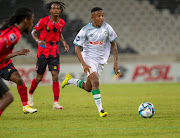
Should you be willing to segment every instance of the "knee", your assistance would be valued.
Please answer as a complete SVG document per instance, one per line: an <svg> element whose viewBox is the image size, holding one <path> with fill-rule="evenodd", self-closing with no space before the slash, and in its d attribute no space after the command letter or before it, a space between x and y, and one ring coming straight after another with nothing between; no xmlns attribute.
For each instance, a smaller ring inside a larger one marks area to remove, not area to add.
<svg viewBox="0 0 180 138"><path fill-rule="evenodd" d="M41 80L42 81L43 76L37 76L39 77L35 77L37 78L35 79L38 84Z"/></svg>
<svg viewBox="0 0 180 138"><path fill-rule="evenodd" d="M24 83L21 77L19 77L17 78L15 83L18 85L23 85Z"/></svg>
<svg viewBox="0 0 180 138"><path fill-rule="evenodd" d="M58 75L54 75L52 76L53 82L58 82Z"/></svg>

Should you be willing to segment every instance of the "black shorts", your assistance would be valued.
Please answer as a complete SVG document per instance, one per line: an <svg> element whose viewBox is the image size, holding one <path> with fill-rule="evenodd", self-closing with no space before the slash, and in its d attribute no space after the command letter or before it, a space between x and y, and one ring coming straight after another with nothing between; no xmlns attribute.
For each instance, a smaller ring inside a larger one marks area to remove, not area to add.
<svg viewBox="0 0 180 138"><path fill-rule="evenodd" d="M0 70L0 77L6 79L4 80L8 80L9 81L12 73L16 71L17 71L14 66L13 63L9 63L11 64L7 64L9 65L5 67Z"/></svg>
<svg viewBox="0 0 180 138"><path fill-rule="evenodd" d="M9 92L9 89L5 83L3 81L1 77L0 78L0 99L8 90Z"/></svg>
<svg viewBox="0 0 180 138"><path fill-rule="evenodd" d="M47 58L45 58L45 57L42 53L40 57L41 58L37 58L36 67L36 72L41 75L43 75L46 69L47 64L48 65L49 71L59 71L59 55L57 55L57 57L50 56Z"/></svg>

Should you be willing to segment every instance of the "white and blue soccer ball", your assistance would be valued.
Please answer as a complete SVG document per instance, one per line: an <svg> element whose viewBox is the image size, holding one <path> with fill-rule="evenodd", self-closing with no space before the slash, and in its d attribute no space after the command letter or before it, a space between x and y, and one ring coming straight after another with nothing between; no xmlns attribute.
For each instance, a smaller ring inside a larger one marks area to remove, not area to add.
<svg viewBox="0 0 180 138"><path fill-rule="evenodd" d="M155 113L155 109L152 103L148 102L143 102L145 103L142 103L139 107L138 111L141 117L145 118L149 118L153 117Z"/></svg>

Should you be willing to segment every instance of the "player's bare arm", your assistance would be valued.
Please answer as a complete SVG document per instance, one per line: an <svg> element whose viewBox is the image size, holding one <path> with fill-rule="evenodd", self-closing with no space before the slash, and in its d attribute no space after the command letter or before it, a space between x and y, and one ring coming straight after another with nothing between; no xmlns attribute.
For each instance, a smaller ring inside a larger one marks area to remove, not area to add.
<svg viewBox="0 0 180 138"><path fill-rule="evenodd" d="M46 46L46 42L41 40L39 40L37 33L37 32L34 28L31 33L31 34L33 38L39 45L43 45Z"/></svg>
<svg viewBox="0 0 180 138"><path fill-rule="evenodd" d="M115 41L111 42L112 51L114 58L114 68L113 66L115 74L117 75L120 71L118 64L118 52L117 45Z"/></svg>
<svg viewBox="0 0 180 138"><path fill-rule="evenodd" d="M83 67L85 75L86 73L87 75L87 71L90 73L89 67L90 69L91 67L87 65L84 61L82 57L81 50L79 46L75 46L75 52L79 60Z"/></svg>
<svg viewBox="0 0 180 138"><path fill-rule="evenodd" d="M59 37L60 40L63 44L66 52L70 51L69 50L69 46L64 39L63 34L62 36L62 32Z"/></svg>
<svg viewBox="0 0 180 138"><path fill-rule="evenodd" d="M7 55L3 60L3 61L14 57L20 55L26 55L31 52L30 51L29 49L23 49L19 51L17 51L15 52Z"/></svg>

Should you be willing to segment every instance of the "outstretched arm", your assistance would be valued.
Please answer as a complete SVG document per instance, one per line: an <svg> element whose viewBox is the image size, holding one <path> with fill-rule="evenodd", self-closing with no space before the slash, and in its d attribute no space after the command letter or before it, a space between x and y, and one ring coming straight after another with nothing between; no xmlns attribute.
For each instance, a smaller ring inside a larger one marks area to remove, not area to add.
<svg viewBox="0 0 180 138"><path fill-rule="evenodd" d="M111 42L112 51L114 58L114 68L113 66L115 74L117 75L120 71L118 64L118 52L117 45L115 41Z"/></svg>
<svg viewBox="0 0 180 138"><path fill-rule="evenodd" d="M69 46L64 39L63 34L62 36L62 32L59 37L60 40L63 44L66 52L70 51L69 50Z"/></svg>
<svg viewBox="0 0 180 138"><path fill-rule="evenodd" d="M19 51L17 51L15 52L7 55L3 60L3 61L14 57L20 55L26 55L31 52L30 51L29 49L23 49Z"/></svg>
<svg viewBox="0 0 180 138"><path fill-rule="evenodd" d="M90 72L89 68L92 68L85 63L81 53L81 50L79 46L75 46L75 52L79 60L83 67L85 75L86 74L87 76L87 72L91 73Z"/></svg>

